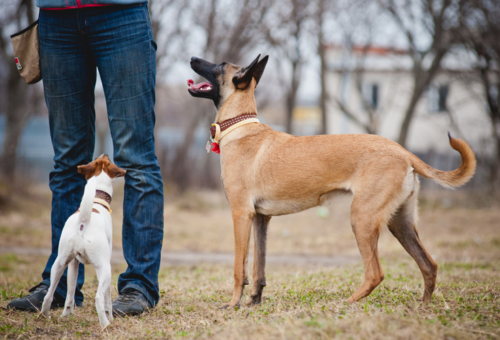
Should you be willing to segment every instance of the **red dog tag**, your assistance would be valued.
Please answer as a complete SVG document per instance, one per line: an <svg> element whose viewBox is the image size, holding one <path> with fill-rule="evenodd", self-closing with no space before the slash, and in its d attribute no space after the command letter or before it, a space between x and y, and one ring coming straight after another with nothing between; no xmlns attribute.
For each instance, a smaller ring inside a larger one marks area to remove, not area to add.
<svg viewBox="0 0 500 340"><path fill-rule="evenodd" d="M18 57L15 57L15 62L18 70L21 70L22 68L21 64Z"/></svg>

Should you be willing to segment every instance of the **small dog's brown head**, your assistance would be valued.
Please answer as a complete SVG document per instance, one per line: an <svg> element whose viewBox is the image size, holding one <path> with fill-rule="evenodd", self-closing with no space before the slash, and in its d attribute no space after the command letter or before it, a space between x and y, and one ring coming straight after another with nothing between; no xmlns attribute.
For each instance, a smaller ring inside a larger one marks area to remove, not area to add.
<svg viewBox="0 0 500 340"><path fill-rule="evenodd" d="M210 99L214 101L215 106L219 109L231 94L238 90L246 90L252 82L254 78L256 87L264 71L268 60L268 55L259 61L260 55L247 67L241 67L228 63L224 62L220 64L213 64L200 58L192 57L190 63L193 70L198 74L209 81L195 84L193 80L188 80L188 91L192 96Z"/></svg>
<svg viewBox="0 0 500 340"><path fill-rule="evenodd" d="M94 176L97 176L103 171L112 179L125 176L126 170L120 168L111 162L105 153L98 158L86 165L82 165L77 167L79 173L84 175L87 180Z"/></svg>

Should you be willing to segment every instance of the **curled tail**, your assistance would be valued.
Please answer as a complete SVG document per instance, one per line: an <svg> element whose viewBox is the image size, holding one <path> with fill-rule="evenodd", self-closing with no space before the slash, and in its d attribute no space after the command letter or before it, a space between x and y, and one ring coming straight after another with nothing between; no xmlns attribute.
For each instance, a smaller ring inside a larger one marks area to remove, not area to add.
<svg viewBox="0 0 500 340"><path fill-rule="evenodd" d="M87 182L84 192L80 207L80 212L79 219L81 223L85 223L89 222L91 217L94 200L96 193L96 178L92 176Z"/></svg>
<svg viewBox="0 0 500 340"><path fill-rule="evenodd" d="M426 164L416 156L412 154L412 165L417 173L422 176L433 180L442 186L450 188L461 186L468 182L475 173L476 165L476 159L474 153L468 144L463 140L454 138L448 133L451 147L456 150L461 154L462 162L460 166L456 169L451 171L440 171Z"/></svg>

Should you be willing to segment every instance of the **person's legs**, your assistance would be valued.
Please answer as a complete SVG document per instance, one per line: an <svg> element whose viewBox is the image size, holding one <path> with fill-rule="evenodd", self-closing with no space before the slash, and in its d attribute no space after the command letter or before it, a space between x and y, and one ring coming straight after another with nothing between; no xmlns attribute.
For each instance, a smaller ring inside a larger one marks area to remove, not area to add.
<svg viewBox="0 0 500 340"><path fill-rule="evenodd" d="M127 271L119 276L118 290L121 295L125 289L132 288L142 293L153 307L159 301L158 273L160 264L163 235L163 184L154 147L156 55L156 45L153 39L146 3L136 5L86 9L85 20L89 38L89 45L95 58L104 88L108 112L108 116L114 147L114 162L120 167L126 170L124 197L124 216L122 237L124 256L128 264Z"/></svg>
<svg viewBox="0 0 500 340"><path fill-rule="evenodd" d="M77 173L77 165L86 164L92 160L94 148L95 131L94 90L96 78L96 67L86 47L86 42L78 26L77 10L53 11L41 10L39 19L40 62L43 81L45 98L49 113L50 130L54 152L54 169L50 174L50 186L52 193L52 251L42 275L43 281L37 286L31 289L32 294L9 302L8 308L33 311L39 310L50 283L51 269L58 255L59 240L66 220L78 209L83 193L85 178ZM62 307L66 298L67 284L67 271L66 269L56 289L52 307ZM80 263L75 296L75 303L81 307L83 300L82 288L84 281L84 266Z"/></svg>
<svg viewBox="0 0 500 340"><path fill-rule="evenodd" d="M54 152L54 169L50 174L50 186L52 193L52 251L42 276L45 284L50 284L50 270L57 256L60 236L65 223L69 216L78 210L83 193L85 178L77 173L77 166L91 162L94 150L95 134L94 90L96 79L96 66L87 49L85 38L78 26L78 10L56 11L45 11L40 11L39 32L41 63L45 98L49 113L50 130ZM82 288L84 281L84 266L80 263L75 298L76 304L81 306L83 299ZM67 269L57 288L56 293L65 298L67 283Z"/></svg>

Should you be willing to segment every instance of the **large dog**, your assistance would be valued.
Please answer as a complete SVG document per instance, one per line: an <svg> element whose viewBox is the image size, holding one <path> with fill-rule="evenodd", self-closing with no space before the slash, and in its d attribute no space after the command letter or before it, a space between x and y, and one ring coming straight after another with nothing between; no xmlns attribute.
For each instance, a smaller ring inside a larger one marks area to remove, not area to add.
<svg viewBox="0 0 500 340"><path fill-rule="evenodd" d="M272 216L295 213L321 204L337 193L351 193L353 197L351 208L351 223L364 264L365 276L363 284L348 300L351 304L370 294L382 281L384 277L379 259L377 245L381 228L385 224L419 266L425 282L423 301L429 302L436 284L437 266L420 241L416 227L419 182L417 174L429 178L446 187L456 187L464 184L474 175L476 164L474 153L466 142L450 137L450 146L461 154L462 162L458 169L446 172L434 169L393 141L374 135L325 135L298 137L272 130L269 126L258 122L254 91L262 75L269 57L259 60L260 55L250 65L244 68L228 63L214 64L195 57L191 58L191 66L194 71L209 81L198 84L188 80L189 92L191 96L212 99L217 109L216 123L211 128L213 151L220 152L223 186L231 208L235 235L234 292L231 302L224 307L239 305L244 286L248 284L247 261L249 240L253 223L255 241L253 279L253 288L249 304L261 303L263 288L266 284L265 271L266 237L268 224Z"/></svg>
<svg viewBox="0 0 500 340"><path fill-rule="evenodd" d="M64 271L69 264L68 274L67 295L64 310L61 316L67 317L74 313L74 297L77 279L79 262L86 264L92 264L95 268L99 283L95 299L95 304L102 329L108 326L113 319L111 296L111 267L110 263L112 247L112 227L111 210L109 206L113 192L112 182L115 178L124 176L126 171L111 163L107 155L103 155L94 161L86 165L78 166L78 172L84 175L88 181L85 188L79 211L68 218L61 235L58 251L58 255L51 269L51 284L42 306L42 314L49 318L49 312L55 290Z"/></svg>

